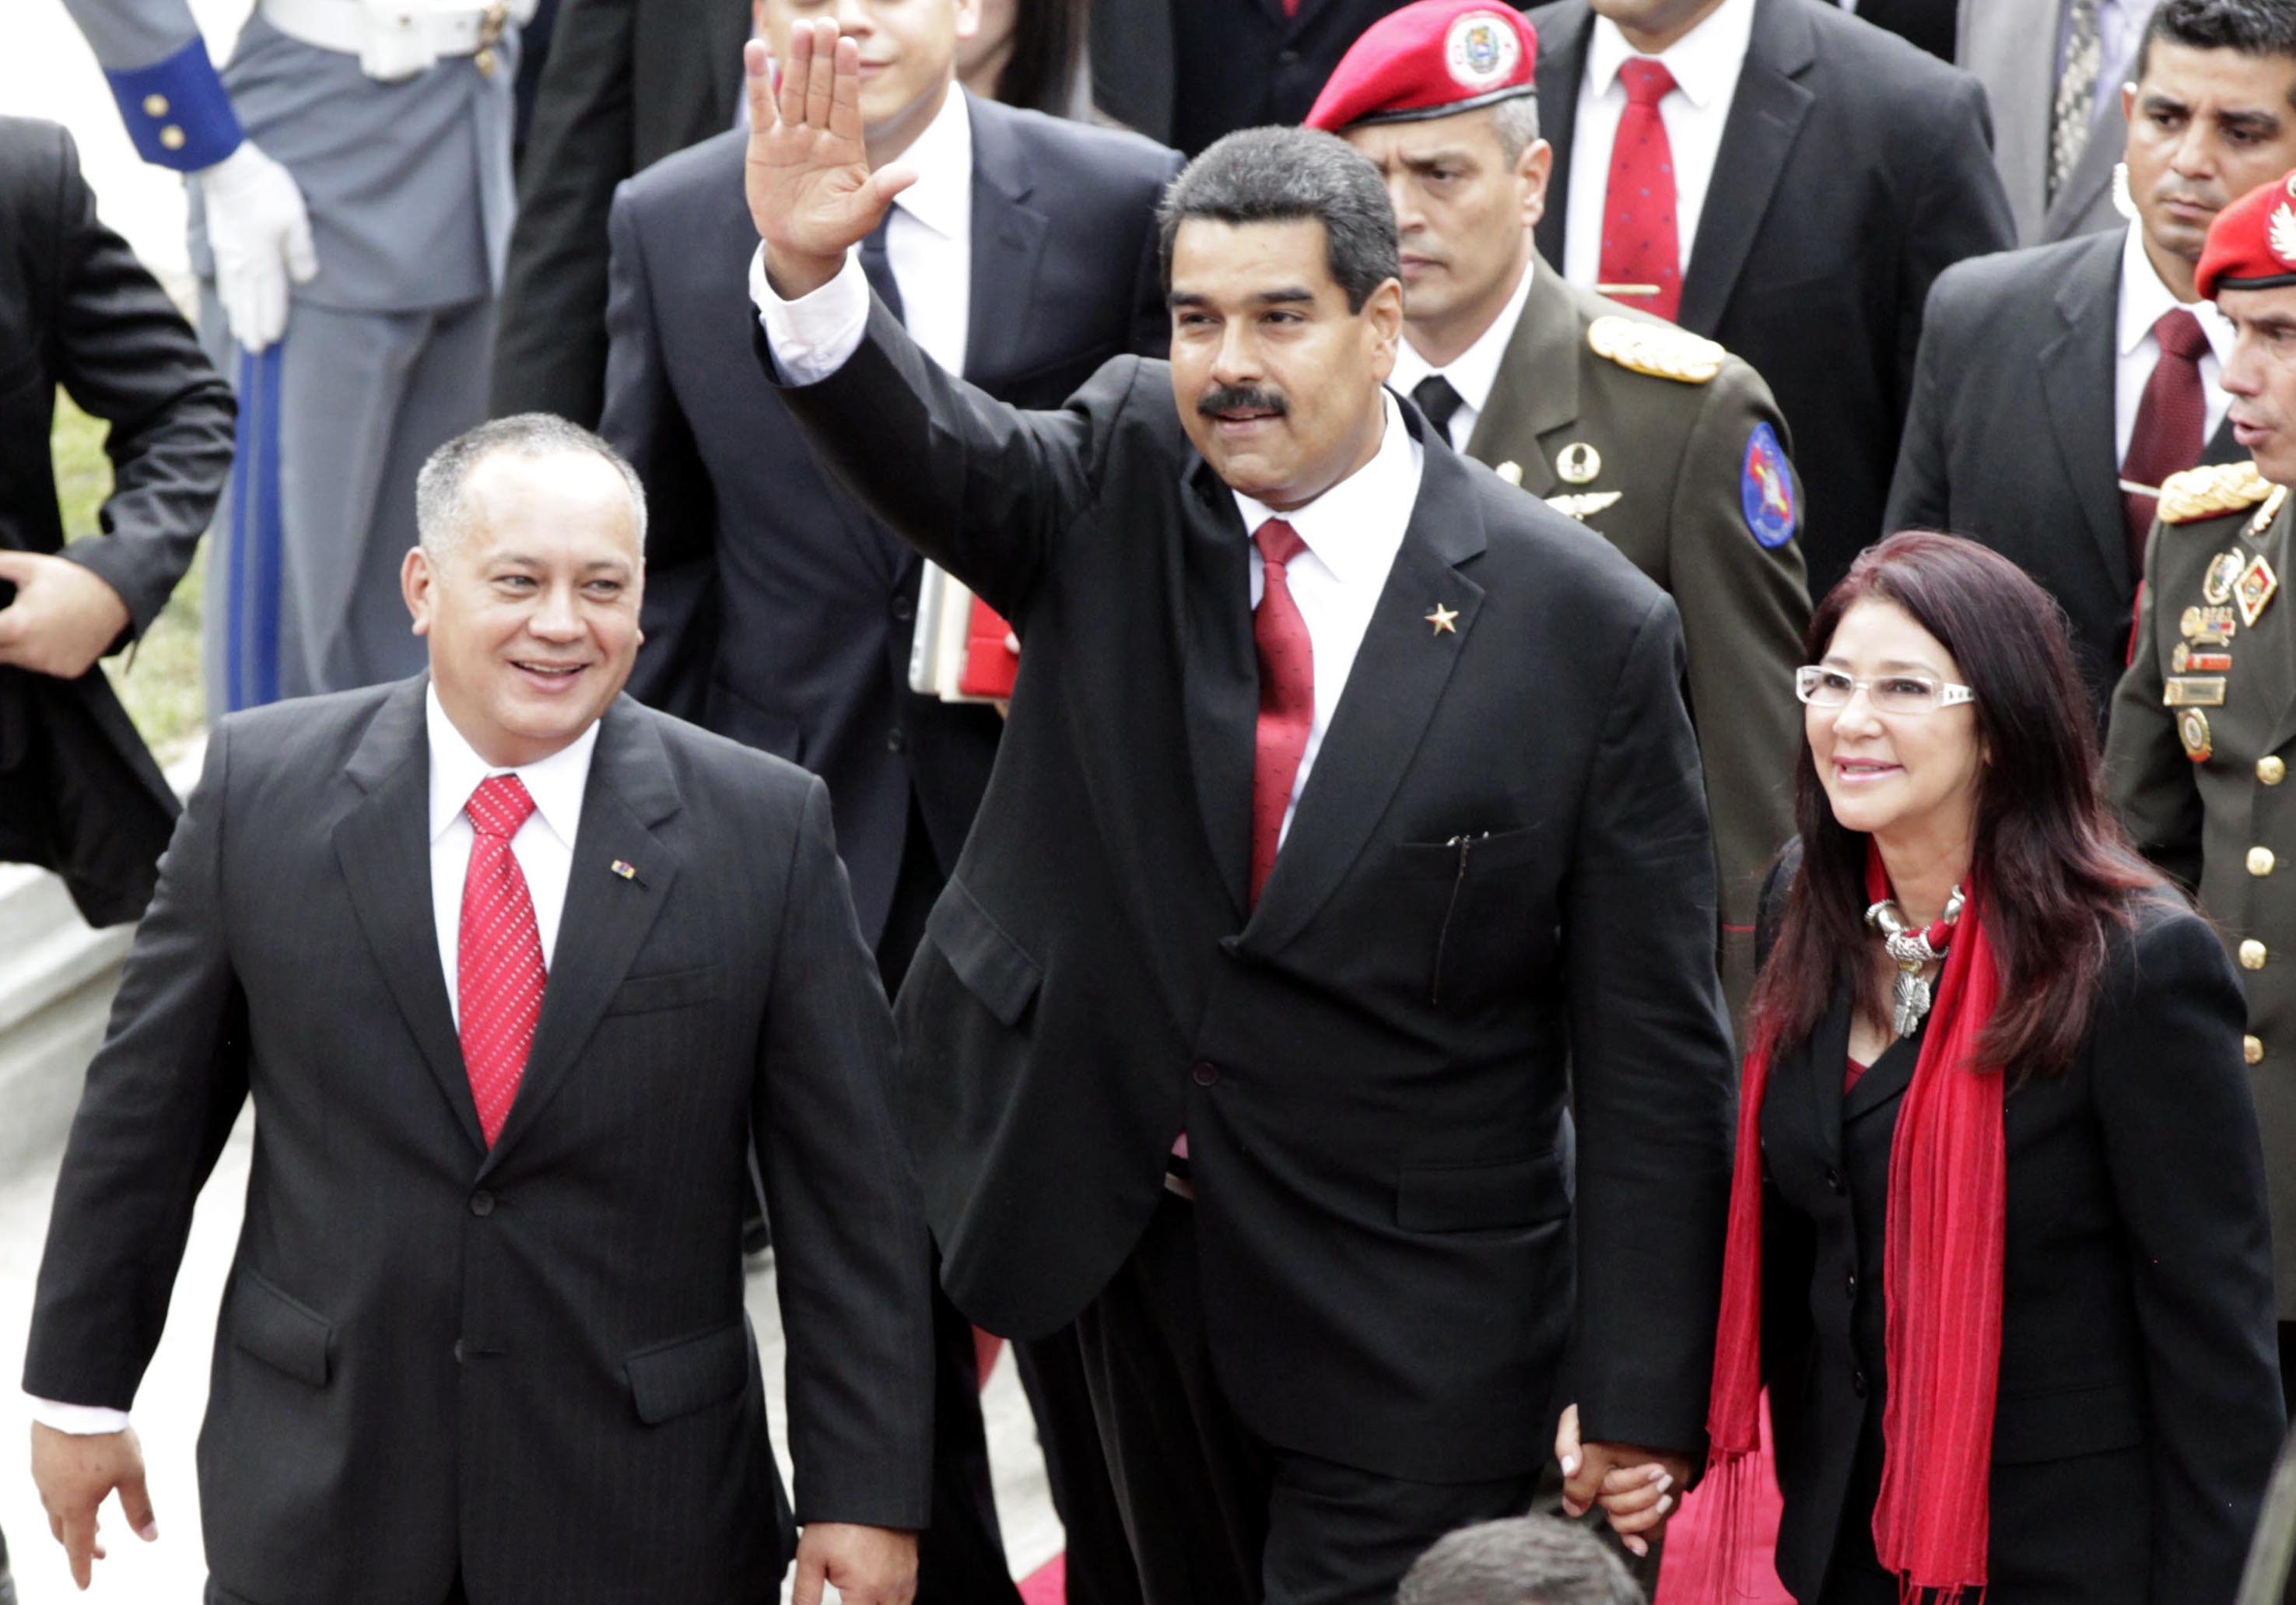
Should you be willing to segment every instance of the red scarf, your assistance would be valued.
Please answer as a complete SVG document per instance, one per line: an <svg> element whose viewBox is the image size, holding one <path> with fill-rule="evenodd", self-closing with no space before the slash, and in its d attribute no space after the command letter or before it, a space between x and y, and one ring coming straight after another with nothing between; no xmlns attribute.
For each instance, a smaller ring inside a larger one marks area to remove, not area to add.
<svg viewBox="0 0 2296 1605"><path fill-rule="evenodd" d="M1971 895L1948 948L1932 1014L1895 1126L1888 1181L1884 1273L1886 1380L1883 1474L1872 1524L1878 1558L1911 1599L1931 1592L1941 1605L1982 1592L1987 1578L1991 1450L2000 1355L2005 1186L2003 1075L1976 1059L2000 986L1976 896ZM1721 1482L1726 1532L1735 1532L1757 1448L1760 1388L1761 1185L1760 1119L1774 1041L1758 1037L1744 1066L1709 1429L1711 1468ZM1876 902L1891 895L1878 850L1868 844L1867 893ZM1725 1571L1734 1571L1735 1553L1719 1556Z"/></svg>

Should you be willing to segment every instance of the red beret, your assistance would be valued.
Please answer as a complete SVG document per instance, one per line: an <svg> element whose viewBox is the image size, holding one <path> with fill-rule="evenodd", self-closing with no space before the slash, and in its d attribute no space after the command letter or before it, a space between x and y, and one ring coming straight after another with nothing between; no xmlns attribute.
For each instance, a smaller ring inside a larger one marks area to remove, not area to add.
<svg viewBox="0 0 2296 1605"><path fill-rule="evenodd" d="M2264 289L2296 284L2296 171L2253 190L2222 210L2210 225L2195 275L2199 296L2211 300L2222 290Z"/></svg>
<svg viewBox="0 0 2296 1605"><path fill-rule="evenodd" d="M1382 18L1364 33L1344 56L1306 119L1307 126L1333 133L1356 125L1425 119L1462 112L1535 92L1537 34L1523 16L1503 0L1418 0Z"/></svg>

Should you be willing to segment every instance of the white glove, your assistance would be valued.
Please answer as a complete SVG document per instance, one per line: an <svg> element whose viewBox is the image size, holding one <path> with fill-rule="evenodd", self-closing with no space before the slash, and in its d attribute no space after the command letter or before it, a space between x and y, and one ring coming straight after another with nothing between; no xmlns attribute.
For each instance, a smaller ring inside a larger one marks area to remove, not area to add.
<svg viewBox="0 0 2296 1605"><path fill-rule="evenodd" d="M278 340L285 330L289 307L289 279L306 283L316 275L317 266L304 198L290 172L248 140L243 140L226 158L201 171L208 233L216 268L217 293L233 335L250 353L258 352Z"/></svg>

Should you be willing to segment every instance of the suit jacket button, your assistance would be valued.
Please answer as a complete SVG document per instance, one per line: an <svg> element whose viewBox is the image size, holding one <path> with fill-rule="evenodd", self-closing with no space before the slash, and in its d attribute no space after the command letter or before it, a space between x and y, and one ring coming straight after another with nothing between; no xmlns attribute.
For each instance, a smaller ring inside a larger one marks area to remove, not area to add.
<svg viewBox="0 0 2296 1605"><path fill-rule="evenodd" d="M1846 1289L1848 1297L1853 1301L1856 1298L1857 1293L1858 1279L1854 1270L1848 1273L1846 1280Z"/></svg>
<svg viewBox="0 0 2296 1605"><path fill-rule="evenodd" d="M890 615L897 621L906 622L914 618L914 602L906 595L898 595L892 601Z"/></svg>
<svg viewBox="0 0 2296 1605"><path fill-rule="evenodd" d="M1842 1194L1845 1191L1843 1180L1836 1168L1829 1167L1825 1172L1825 1181L1829 1189L1836 1194Z"/></svg>
<svg viewBox="0 0 2296 1605"><path fill-rule="evenodd" d="M481 1218L490 1216L494 1210L496 1203L494 1196L487 1191L481 1190L473 1193L469 1200L469 1207L472 1214Z"/></svg>
<svg viewBox="0 0 2296 1605"><path fill-rule="evenodd" d="M1861 1399L1866 1396L1868 1389L1867 1379L1862 1370L1854 1370L1851 1378L1851 1386L1854 1395Z"/></svg>
<svg viewBox="0 0 2296 1605"><path fill-rule="evenodd" d="M453 1357L458 1365L468 1363L464 1341L457 1339L453 1347Z"/></svg>
<svg viewBox="0 0 2296 1605"><path fill-rule="evenodd" d="M1196 1085L1206 1087L1213 1086L1219 1078L1219 1072L1217 1065L1208 1060L1200 1060L1192 1067L1192 1077Z"/></svg>
<svg viewBox="0 0 2296 1605"><path fill-rule="evenodd" d="M890 750L896 753L900 753L906 750L907 744L907 737L905 729L895 727L887 736L887 745Z"/></svg>

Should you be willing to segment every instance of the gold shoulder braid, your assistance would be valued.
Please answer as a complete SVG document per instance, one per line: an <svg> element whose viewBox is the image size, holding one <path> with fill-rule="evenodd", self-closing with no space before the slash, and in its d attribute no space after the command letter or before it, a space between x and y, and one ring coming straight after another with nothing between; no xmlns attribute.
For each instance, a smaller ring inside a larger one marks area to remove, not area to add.
<svg viewBox="0 0 2296 1605"><path fill-rule="evenodd" d="M2157 513L2163 523L2182 524L2214 518L2249 508L2270 496L2276 487L2262 476L2252 461L2199 467L2172 475L2162 484Z"/></svg>
<svg viewBox="0 0 2296 1605"><path fill-rule="evenodd" d="M1704 384L1717 377L1728 353L1719 344L1669 324L1652 323L1618 315L1604 315L1595 320L1587 329L1587 343L1595 353L1634 372L1689 384Z"/></svg>

